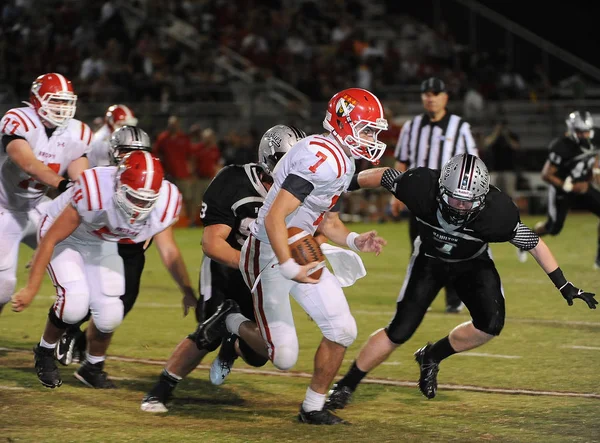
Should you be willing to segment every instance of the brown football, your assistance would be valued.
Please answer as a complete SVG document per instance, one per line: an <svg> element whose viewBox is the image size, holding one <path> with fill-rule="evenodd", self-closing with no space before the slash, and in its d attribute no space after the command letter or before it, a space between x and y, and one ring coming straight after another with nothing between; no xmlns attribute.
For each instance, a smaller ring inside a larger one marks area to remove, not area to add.
<svg viewBox="0 0 600 443"><path fill-rule="evenodd" d="M318 242L314 236L299 228L295 227L290 227L288 230L288 244L292 257L298 264L303 265L313 262L320 262L309 275L313 278L320 279L323 269L325 266L325 257L321 250Z"/></svg>

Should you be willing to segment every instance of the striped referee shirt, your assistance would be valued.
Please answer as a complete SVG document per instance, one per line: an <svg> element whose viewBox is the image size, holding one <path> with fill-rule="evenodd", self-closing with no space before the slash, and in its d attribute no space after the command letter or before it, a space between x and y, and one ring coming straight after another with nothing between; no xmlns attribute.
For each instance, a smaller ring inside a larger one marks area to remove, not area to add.
<svg viewBox="0 0 600 443"><path fill-rule="evenodd" d="M432 122L427 114L418 115L404 124L397 143L394 156L398 162L405 163L409 168L420 167L426 167L437 170L441 170L443 165L455 155L466 153L478 156L477 148L468 123L459 116L447 113L440 121Z"/></svg>

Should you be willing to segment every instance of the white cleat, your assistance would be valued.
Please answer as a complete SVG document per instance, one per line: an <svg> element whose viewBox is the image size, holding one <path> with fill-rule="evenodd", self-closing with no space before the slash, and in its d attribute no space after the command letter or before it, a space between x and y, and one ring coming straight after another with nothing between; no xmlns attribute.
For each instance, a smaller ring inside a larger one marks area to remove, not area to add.
<svg viewBox="0 0 600 443"><path fill-rule="evenodd" d="M164 404L154 397L149 397L151 398L146 398L142 401L140 409L145 412L154 413L164 413L168 412L168 408Z"/></svg>
<svg viewBox="0 0 600 443"><path fill-rule="evenodd" d="M528 252L522 249L518 249L517 247L517 256L520 263L524 263L527 261L528 257Z"/></svg>
<svg viewBox="0 0 600 443"><path fill-rule="evenodd" d="M218 355L210 366L210 370L209 374L211 383L216 386L223 384L225 380L231 371L231 362L226 362L221 360L221 359Z"/></svg>

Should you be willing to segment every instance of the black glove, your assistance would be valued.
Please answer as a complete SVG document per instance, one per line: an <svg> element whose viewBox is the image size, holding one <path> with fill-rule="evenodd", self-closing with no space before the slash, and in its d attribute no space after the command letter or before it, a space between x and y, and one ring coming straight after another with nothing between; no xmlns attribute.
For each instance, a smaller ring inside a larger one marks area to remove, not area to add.
<svg viewBox="0 0 600 443"><path fill-rule="evenodd" d="M64 180L60 181L57 188L58 190L61 194L71 187L72 187L74 183L70 180L66 179L62 179Z"/></svg>
<svg viewBox="0 0 600 443"><path fill-rule="evenodd" d="M578 298L584 300L587 304L590 309L596 309L596 306L599 302L594 298L595 294L583 291L574 286L570 281L559 290L567 302L569 306L573 306L573 299Z"/></svg>

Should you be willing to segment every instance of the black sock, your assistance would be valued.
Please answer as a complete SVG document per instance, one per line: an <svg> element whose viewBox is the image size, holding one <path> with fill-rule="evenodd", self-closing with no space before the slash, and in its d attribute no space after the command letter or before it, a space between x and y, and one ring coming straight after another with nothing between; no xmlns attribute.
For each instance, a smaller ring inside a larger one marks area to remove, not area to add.
<svg viewBox="0 0 600 443"><path fill-rule="evenodd" d="M427 353L427 357L435 361L439 362L448 357L456 353L456 352L452 347L449 340L448 335L446 337L438 341L432 345L429 349Z"/></svg>
<svg viewBox="0 0 600 443"><path fill-rule="evenodd" d="M368 373L359 369L356 364L355 360L347 373L337 384L339 386L344 386L348 387L353 390L355 390L357 386Z"/></svg>
<svg viewBox="0 0 600 443"><path fill-rule="evenodd" d="M175 377L164 368L156 385L152 389L149 393L149 395L158 397L162 402L166 402L169 398L174 390L181 379Z"/></svg>

